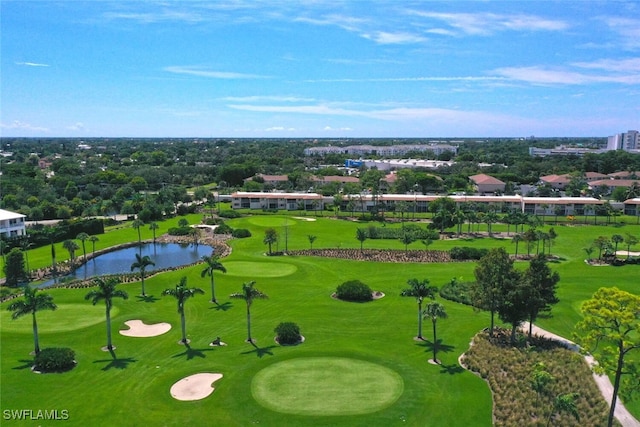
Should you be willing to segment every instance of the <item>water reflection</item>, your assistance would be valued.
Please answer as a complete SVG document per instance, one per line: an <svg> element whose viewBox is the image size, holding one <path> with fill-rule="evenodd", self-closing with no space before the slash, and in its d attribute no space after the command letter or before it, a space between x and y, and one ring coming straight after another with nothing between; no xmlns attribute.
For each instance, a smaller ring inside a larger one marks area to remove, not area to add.
<svg viewBox="0 0 640 427"><path fill-rule="evenodd" d="M131 266L136 260L136 254L143 256L149 256L156 265L147 267L144 271L148 272L191 264L196 262L203 256L212 254L213 248L207 245L183 245L175 243L149 243L144 245L120 249L100 255L88 261L66 277L73 279L84 279L96 276L123 273L131 273ZM54 280L50 280L40 285L40 288L54 284Z"/></svg>

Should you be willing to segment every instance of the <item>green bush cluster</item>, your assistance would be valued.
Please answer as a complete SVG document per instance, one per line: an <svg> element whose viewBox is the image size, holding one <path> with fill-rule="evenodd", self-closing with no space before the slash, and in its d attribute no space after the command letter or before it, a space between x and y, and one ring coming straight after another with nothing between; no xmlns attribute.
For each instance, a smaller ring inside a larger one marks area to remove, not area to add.
<svg viewBox="0 0 640 427"><path fill-rule="evenodd" d="M276 334L278 343L288 345L299 343L301 341L301 337L300 330L297 324L290 322L281 322L274 330Z"/></svg>
<svg viewBox="0 0 640 427"><path fill-rule="evenodd" d="M416 240L437 240L439 236L438 232L434 230L429 230L414 224L407 224L402 228L396 228L368 226L365 230L367 238L372 239L401 239L407 233L412 234Z"/></svg>
<svg viewBox="0 0 640 427"><path fill-rule="evenodd" d="M471 291L472 282L463 282L459 281L455 278L446 284L439 290L439 294L442 298L467 305L472 305L472 300L470 295Z"/></svg>
<svg viewBox="0 0 640 427"><path fill-rule="evenodd" d="M214 231L214 234L232 234L233 230L234 229L225 223L222 223L224 224L220 224Z"/></svg>
<svg viewBox="0 0 640 427"><path fill-rule="evenodd" d="M168 229L168 234L174 236L185 236L190 234L192 229L188 226L184 227L172 227Z"/></svg>
<svg viewBox="0 0 640 427"><path fill-rule="evenodd" d="M218 213L218 215L221 217L230 219L237 218L238 218L242 215L238 212L233 210L223 210Z"/></svg>
<svg viewBox="0 0 640 427"><path fill-rule="evenodd" d="M251 237L251 232L247 229L242 229L238 228L240 229L233 229L232 233L231 233L234 238L246 238Z"/></svg>
<svg viewBox="0 0 640 427"><path fill-rule="evenodd" d="M352 280L343 283L337 287L336 293L336 297L343 300L357 302L364 302L373 300L372 291L370 287L364 283L358 280Z"/></svg>
<svg viewBox="0 0 640 427"><path fill-rule="evenodd" d="M457 260L479 260L488 253L488 249L484 248L466 247L454 247L449 251L452 259Z"/></svg>
<svg viewBox="0 0 640 427"><path fill-rule="evenodd" d="M74 368L76 364L75 357L75 352L69 348L45 348L38 353L35 358L34 369L40 372L64 372Z"/></svg>

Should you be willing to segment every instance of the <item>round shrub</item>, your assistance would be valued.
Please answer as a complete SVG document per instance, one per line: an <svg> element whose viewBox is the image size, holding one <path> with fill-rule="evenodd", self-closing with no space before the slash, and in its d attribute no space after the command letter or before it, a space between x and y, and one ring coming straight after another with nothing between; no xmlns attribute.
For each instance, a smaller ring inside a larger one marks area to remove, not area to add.
<svg viewBox="0 0 640 427"><path fill-rule="evenodd" d="M242 215L238 212L233 210L223 210L218 213L218 214L220 217L232 219L230 218L238 218Z"/></svg>
<svg viewBox="0 0 640 427"><path fill-rule="evenodd" d="M185 236L190 234L192 229L188 226L184 227L172 227L168 229L168 234L174 236Z"/></svg>
<svg viewBox="0 0 640 427"><path fill-rule="evenodd" d="M372 291L370 287L362 282L358 280L352 280L343 283L337 287L336 293L336 297L343 300L357 302L364 302L373 300Z"/></svg>
<svg viewBox="0 0 640 427"><path fill-rule="evenodd" d="M34 370L41 372L65 372L75 367L75 352L69 348L45 348L35 357Z"/></svg>
<svg viewBox="0 0 640 427"><path fill-rule="evenodd" d="M300 342L302 338L300 332L298 325L292 322L281 322L274 330L276 334L276 338L279 344L286 345L296 344Z"/></svg>
<svg viewBox="0 0 640 427"><path fill-rule="evenodd" d="M234 229L232 233L232 236L235 238L246 238L251 237L251 232L247 229Z"/></svg>
<svg viewBox="0 0 640 427"><path fill-rule="evenodd" d="M214 231L214 234L231 234L233 231L232 227L231 227L225 223L223 223L216 227Z"/></svg>

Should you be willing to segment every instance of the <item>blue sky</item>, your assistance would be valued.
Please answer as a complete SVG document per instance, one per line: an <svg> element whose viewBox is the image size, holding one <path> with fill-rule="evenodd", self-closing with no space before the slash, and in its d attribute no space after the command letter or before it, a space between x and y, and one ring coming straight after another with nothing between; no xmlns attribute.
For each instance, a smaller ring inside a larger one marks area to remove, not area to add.
<svg viewBox="0 0 640 427"><path fill-rule="evenodd" d="M1 136L78 137L438 137L604 136L640 127L640 2L634 1L339 1L268 1L203 1L0 1L0 132Z"/></svg>

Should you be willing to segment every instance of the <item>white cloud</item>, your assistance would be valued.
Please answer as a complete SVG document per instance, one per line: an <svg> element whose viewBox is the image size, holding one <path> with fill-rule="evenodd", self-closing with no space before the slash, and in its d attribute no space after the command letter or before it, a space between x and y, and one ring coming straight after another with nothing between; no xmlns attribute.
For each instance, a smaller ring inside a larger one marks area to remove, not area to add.
<svg viewBox="0 0 640 427"><path fill-rule="evenodd" d="M165 71L176 74L182 74L218 79L260 79L271 78L268 76L233 72L217 71L209 70L196 66L169 66L162 69Z"/></svg>
<svg viewBox="0 0 640 427"><path fill-rule="evenodd" d="M514 31L559 31L567 29L571 26L566 21L548 19L533 15L518 14L514 15L508 15L488 13L445 13L427 12L412 10L409 13L420 17L442 21L459 32L472 35L489 35L496 32L509 30ZM442 29L436 29L440 34L444 34Z"/></svg>
<svg viewBox="0 0 640 427"><path fill-rule="evenodd" d="M563 69L550 69L538 66L533 66L529 67L510 67L500 68L492 71L502 77L513 80L522 81L533 84L555 84L576 85L596 83L640 84L640 74L618 75L591 75Z"/></svg>
<svg viewBox="0 0 640 427"><path fill-rule="evenodd" d="M640 72L640 58L630 58L626 59L621 59L617 60L613 59L602 59L590 62L578 62L571 64L577 67L592 69L599 69L616 72Z"/></svg>
<svg viewBox="0 0 640 427"><path fill-rule="evenodd" d="M275 127L271 127L264 129L264 130L268 132L277 132L284 131L291 132L296 131L296 129L292 127L288 128L286 128L282 126L273 126Z"/></svg>
<svg viewBox="0 0 640 427"><path fill-rule="evenodd" d="M289 102L293 103L298 102L310 102L315 100L312 98L306 98L291 96L248 96L244 97L227 97L219 98L219 100L230 102L260 102L264 101L277 102Z"/></svg>
<svg viewBox="0 0 640 427"><path fill-rule="evenodd" d="M80 131L85 129L85 127L83 123L81 122L76 122L76 123L67 127L68 130L76 131Z"/></svg>
<svg viewBox="0 0 640 427"><path fill-rule="evenodd" d="M353 129L349 127L346 127L334 128L330 126L325 126L323 129L323 131L335 131L346 132L353 131Z"/></svg>
<svg viewBox="0 0 640 427"><path fill-rule="evenodd" d="M609 27L609 29L618 34L618 35L621 40L622 46L626 49L633 50L640 49L640 19L636 19L619 17L606 17L602 19Z"/></svg>
<svg viewBox="0 0 640 427"><path fill-rule="evenodd" d="M433 81L437 82L458 81L474 82L481 81L495 81L506 80L502 77L492 76L421 76L417 77L408 77L386 78L370 78L358 79L352 78L305 80L305 82L314 83L350 82L358 83L359 82L410 82Z"/></svg>
<svg viewBox="0 0 640 427"><path fill-rule="evenodd" d="M379 44L399 44L418 43L426 41L427 39L423 37L413 34L401 32L399 33L393 33L381 31L378 31L372 34L363 34L363 37L371 40Z"/></svg>
<svg viewBox="0 0 640 427"><path fill-rule="evenodd" d="M12 130L20 130L30 132L47 132L51 131L47 128L43 127L34 126L28 123L23 122L16 120L9 124L0 123L0 128Z"/></svg>
<svg viewBox="0 0 640 427"><path fill-rule="evenodd" d="M201 22L203 19L201 15L197 13L176 11L167 9L158 12L138 13L116 12L108 12L103 15L107 20L125 20L134 21L140 24L150 24L163 22L176 21L190 23L194 23Z"/></svg>
<svg viewBox="0 0 640 427"><path fill-rule="evenodd" d="M49 64L40 63L30 62L16 62L16 65L26 66L35 67L49 67Z"/></svg>

